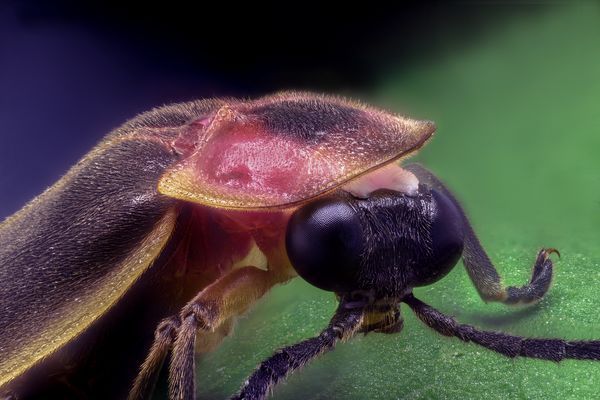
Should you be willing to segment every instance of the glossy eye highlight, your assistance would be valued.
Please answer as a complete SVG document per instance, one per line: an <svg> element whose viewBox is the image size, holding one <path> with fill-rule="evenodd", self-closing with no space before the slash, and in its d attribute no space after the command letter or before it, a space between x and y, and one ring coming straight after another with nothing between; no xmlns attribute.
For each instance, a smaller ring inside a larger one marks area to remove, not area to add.
<svg viewBox="0 0 600 400"><path fill-rule="evenodd" d="M357 284L357 275L360 268L360 262L365 242L360 220L356 212L347 201L335 197L321 199L302 207L295 212L288 225L286 236L286 246L289 258L299 275L313 285L322 289L337 292L348 292L354 290Z"/></svg>

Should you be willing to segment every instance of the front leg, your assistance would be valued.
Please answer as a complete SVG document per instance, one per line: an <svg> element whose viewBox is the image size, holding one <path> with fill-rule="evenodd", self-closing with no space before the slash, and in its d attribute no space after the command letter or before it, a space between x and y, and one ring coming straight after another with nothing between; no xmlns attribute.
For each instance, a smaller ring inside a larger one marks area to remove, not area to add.
<svg viewBox="0 0 600 400"><path fill-rule="evenodd" d="M553 274L553 263L549 256L553 253L559 254L557 250L552 248L542 249L538 252L529 283L521 287L506 287L502 284L500 276L479 240L462 208L454 196L438 178L425 168L418 164L410 164L404 168L416 175L420 182L445 194L454 204L462 216L465 232L463 256L463 262L472 281L481 297L485 301L495 301L507 304L532 303L541 299L549 289Z"/></svg>
<svg viewBox="0 0 600 400"><path fill-rule="evenodd" d="M195 391L195 363L194 359L196 334L198 330L213 331L229 318L243 313L257 300L265 294L271 287L288 279L288 276L271 271L266 271L253 267L244 267L232 271L207 287L183 307L179 315L163 320L156 330L154 343L140 370L129 395L129 400L149 398L157 375L171 347L173 348L169 370L169 399L185 400L193 399Z"/></svg>

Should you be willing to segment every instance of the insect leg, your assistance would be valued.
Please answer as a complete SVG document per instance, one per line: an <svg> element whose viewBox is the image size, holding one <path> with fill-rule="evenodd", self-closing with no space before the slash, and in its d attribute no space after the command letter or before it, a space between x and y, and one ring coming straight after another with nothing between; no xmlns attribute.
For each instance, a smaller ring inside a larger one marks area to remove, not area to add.
<svg viewBox="0 0 600 400"><path fill-rule="evenodd" d="M410 164L404 168L416 175L420 182L441 192L451 200L462 215L465 234L463 256L462 256L465 267L479 294L484 301L496 301L508 304L523 303L530 303L541 299L549 288L553 273L553 263L549 256L553 253L559 253L554 249L541 249L538 253L529 283L521 287L504 287L501 282L501 278L489 257L483 248L459 203L441 181L425 168L418 164Z"/></svg>
<svg viewBox="0 0 600 400"><path fill-rule="evenodd" d="M128 400L134 400L150 398L160 371L167 355L172 346L180 325L178 317L170 317L161 321L155 331L155 339L147 356L141 367L128 396Z"/></svg>
<svg viewBox="0 0 600 400"><path fill-rule="evenodd" d="M316 337L280 349L271 357L260 363L241 389L239 393L231 397L231 400L260 400L265 399L270 389L292 372L301 367L325 352L333 349L339 340L348 340L361 326L363 319L363 309L346 309L344 303L342 302L327 327Z"/></svg>
<svg viewBox="0 0 600 400"><path fill-rule="evenodd" d="M198 329L213 331L230 317L241 314L246 311L248 307L265 294L272 286L290 278L270 271L266 271L253 267L244 267L231 272L207 287L202 291L183 308L180 314L181 325L177 334L173 347L169 372L169 396L173 399L193 399L195 391L195 364L194 360L196 333Z"/></svg>
<svg viewBox="0 0 600 400"><path fill-rule="evenodd" d="M561 339L537 338L526 338L498 332L480 330L470 325L460 324L452 318L441 313L435 309L417 299L411 294L402 300L408 304L420 320L433 329L445 336L454 336L465 342L473 342L508 357L512 358L517 356L550 360L557 362L566 359L577 359L600 360L600 340L582 341L568 341Z"/></svg>

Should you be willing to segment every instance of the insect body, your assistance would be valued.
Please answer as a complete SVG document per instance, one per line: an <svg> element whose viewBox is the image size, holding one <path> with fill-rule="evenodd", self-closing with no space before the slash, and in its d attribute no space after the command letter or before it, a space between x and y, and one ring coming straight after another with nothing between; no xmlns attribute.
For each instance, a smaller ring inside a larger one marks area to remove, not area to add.
<svg viewBox="0 0 600 400"><path fill-rule="evenodd" d="M284 242L286 220L294 206L335 189L343 183L419 148L433 133L433 124L394 116L375 109L336 98L299 93L284 93L252 101L209 100L169 106L141 115L111 133L58 182L0 225L0 389L23 398L38 396L124 398L149 347L157 324L166 317L156 334L167 333L182 321L174 316L189 302L182 315L192 314L199 323L184 330L193 341L197 327L206 333L198 341L216 343L227 331L233 317L242 312L273 285L296 275L286 256ZM188 350L176 354L185 354L185 363L192 357ZM162 362L163 353L149 364Z"/></svg>
<svg viewBox="0 0 600 400"><path fill-rule="evenodd" d="M340 98L290 92L253 100L208 100L168 106L143 114L114 131L53 186L0 225L0 388L18 398L55 397L140 398L147 397L169 353L169 397L188 400L194 397L194 351L207 351L228 333L233 321L274 285L300 275L310 283L338 294L341 303L328 328L318 337L283 349L261 364L236 397L263 399L272 385L327 349L361 331L397 332L403 327L398 305L405 301L426 324L446 335L478 343L501 353L558 360L565 358L600 359L599 341L569 342L557 339L525 339L461 325L414 298L411 288L440 280L461 257L482 298L509 303L538 301L548 289L552 275L551 248L539 252L530 283L522 288L505 288L455 199L434 176L419 166L400 167L396 162L421 148L433 134L434 124L393 115Z"/></svg>

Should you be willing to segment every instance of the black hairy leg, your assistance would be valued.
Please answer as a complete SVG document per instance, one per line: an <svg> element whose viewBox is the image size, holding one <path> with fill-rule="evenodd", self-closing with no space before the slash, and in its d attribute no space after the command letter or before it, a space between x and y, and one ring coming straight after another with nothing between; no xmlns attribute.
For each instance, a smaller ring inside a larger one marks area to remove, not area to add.
<svg viewBox="0 0 600 400"><path fill-rule="evenodd" d="M252 375L247 380L239 393L231 397L231 400L263 400L273 387L293 371L300 368L323 353L333 349L339 340L346 340L353 336L361 326L364 316L364 308L347 308L347 303L342 301L328 326L319 335L296 344L279 349L274 355L259 364Z"/></svg>
<svg viewBox="0 0 600 400"><path fill-rule="evenodd" d="M570 341L562 339L542 338L526 338L498 332L480 330L470 325L460 324L452 318L443 314L432 307L415 298L411 293L402 300L414 311L418 318L431 328L446 336L454 336L465 342L473 342L508 357L525 357L542 359L558 362L565 359L600 360L600 340L582 341Z"/></svg>
<svg viewBox="0 0 600 400"><path fill-rule="evenodd" d="M550 286L553 274L553 265L550 255L558 252L555 248L541 249L538 253L529 283L521 287L503 287L501 279L495 267L479 241L466 215L458 202L453 195L438 178L420 164L410 164L404 168L416 175L420 182L445 194L454 204L462 216L465 237L462 259L469 275L482 299L486 301L496 301L508 304L525 303L530 303L540 300L546 293Z"/></svg>

